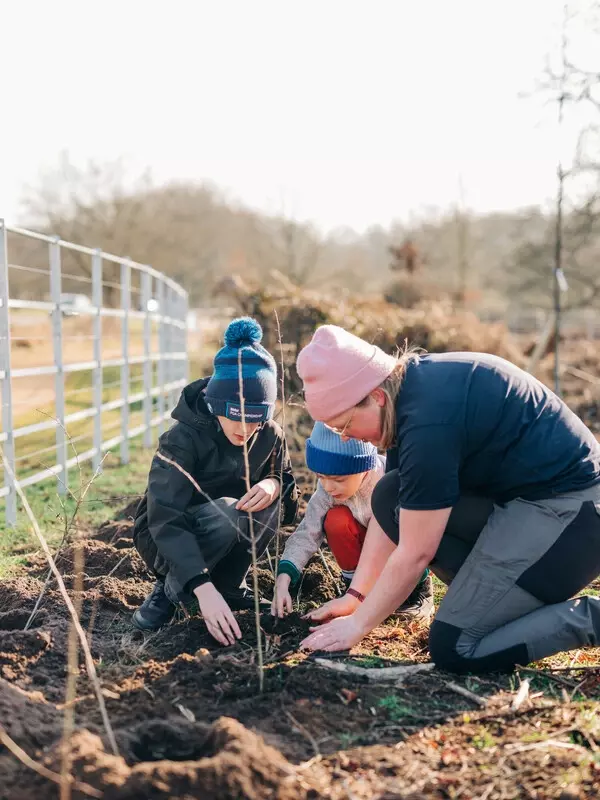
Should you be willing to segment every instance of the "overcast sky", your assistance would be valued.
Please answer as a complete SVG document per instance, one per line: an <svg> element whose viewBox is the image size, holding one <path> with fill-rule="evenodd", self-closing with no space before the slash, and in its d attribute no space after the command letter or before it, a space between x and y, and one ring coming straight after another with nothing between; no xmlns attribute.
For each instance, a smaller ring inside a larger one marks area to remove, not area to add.
<svg viewBox="0 0 600 800"><path fill-rule="evenodd" d="M540 77L547 52L557 51L563 0L172 0L86 0L4 0L0 17L0 216L16 222L24 184L34 182L41 168L54 164L63 148L80 160L126 157L134 171L150 166L157 181L179 178L211 181L250 206L312 220L324 229L347 225L359 230L416 213L428 206L445 207L457 201L461 175L468 206L483 211L545 202L553 193L558 141L550 112L536 99L519 98ZM570 153L579 121L569 118L562 147Z"/></svg>

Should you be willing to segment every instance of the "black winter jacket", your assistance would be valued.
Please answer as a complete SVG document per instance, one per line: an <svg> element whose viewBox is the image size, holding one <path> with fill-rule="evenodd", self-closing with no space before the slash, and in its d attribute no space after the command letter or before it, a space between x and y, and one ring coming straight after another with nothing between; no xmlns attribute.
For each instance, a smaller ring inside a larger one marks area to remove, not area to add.
<svg viewBox="0 0 600 800"><path fill-rule="evenodd" d="M147 489L137 509L134 525L134 539L140 552L152 545L157 549L157 559L165 561L183 587L207 571L202 553L202 534L192 522L189 510L212 499L223 497L240 498L246 492L244 454L244 448L231 444L222 431L217 419L207 408L203 393L209 379L200 379L186 386L172 415L177 422L159 438L158 451L177 463L193 477L205 494L200 494L184 474L155 455L151 465ZM247 444L251 486L268 477L282 478L283 524L292 524L297 512L298 494L289 456L281 427L273 420L266 422L253 436Z"/></svg>

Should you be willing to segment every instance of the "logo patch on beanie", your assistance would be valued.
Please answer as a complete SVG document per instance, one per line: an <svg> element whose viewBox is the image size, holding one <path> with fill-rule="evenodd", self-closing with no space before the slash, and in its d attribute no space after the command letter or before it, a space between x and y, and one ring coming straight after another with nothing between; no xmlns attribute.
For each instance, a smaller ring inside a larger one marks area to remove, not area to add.
<svg viewBox="0 0 600 800"><path fill-rule="evenodd" d="M265 404L261 405L254 405L244 404L244 417L246 422L253 423L265 421L268 419L269 415L270 406ZM234 421L241 421L242 415L241 405L237 403L227 402L225 416Z"/></svg>

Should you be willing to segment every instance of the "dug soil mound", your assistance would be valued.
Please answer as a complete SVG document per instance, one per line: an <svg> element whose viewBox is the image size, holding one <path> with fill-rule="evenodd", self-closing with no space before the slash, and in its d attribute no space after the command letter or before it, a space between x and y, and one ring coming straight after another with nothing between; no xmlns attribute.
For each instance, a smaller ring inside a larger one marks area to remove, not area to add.
<svg viewBox="0 0 600 800"><path fill-rule="evenodd" d="M100 526L96 534L95 539L106 543L112 545L118 549L128 548L133 546L133 520L125 520L123 521L109 521Z"/></svg>
<svg viewBox="0 0 600 800"><path fill-rule="evenodd" d="M94 539L75 543L62 549L56 560L57 565L63 574L72 576L76 569L76 560L79 559L83 566L83 571L86 578L92 578L106 576L114 576L118 578L126 578L143 579L149 577L148 570L144 562L135 550L130 548L123 552L112 543ZM47 575L48 567L45 557L40 554L32 560L30 566L31 574L41 577Z"/></svg>

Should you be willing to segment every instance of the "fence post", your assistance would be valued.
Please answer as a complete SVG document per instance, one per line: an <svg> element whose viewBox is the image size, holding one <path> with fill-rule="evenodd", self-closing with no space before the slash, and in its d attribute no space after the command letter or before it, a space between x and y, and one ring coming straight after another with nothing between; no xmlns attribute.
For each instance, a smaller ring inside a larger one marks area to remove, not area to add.
<svg viewBox="0 0 600 800"><path fill-rule="evenodd" d="M96 311L93 321L93 357L96 365L93 371L93 400L95 409L93 442L94 452L92 463L94 471L98 470L102 462L102 415L101 411L103 390L102 345L102 322L101 309L103 305L102 278L102 251L98 248L92 257L92 301Z"/></svg>
<svg viewBox="0 0 600 800"><path fill-rule="evenodd" d="M149 449L152 445L152 429L151 425L152 413L152 394L151 396L152 385L151 339L152 332L151 321L151 312L149 308L151 297L152 278L149 272L144 270L141 274L141 293L142 309L145 313L144 322L143 345L144 343L143 382L144 397L143 401L144 423L145 427L143 437L143 446Z"/></svg>
<svg viewBox="0 0 600 800"><path fill-rule="evenodd" d="M2 445L6 459L14 472L14 456L13 419L11 375L11 353L9 299L8 264L7 235L4 220L0 218L0 379L2 410L2 431L6 437ZM13 481L7 470L4 470L4 487L9 490L5 500L5 522L7 526L13 527L16 522L16 494Z"/></svg>
<svg viewBox="0 0 600 800"><path fill-rule="evenodd" d="M158 350L157 372L158 384L158 412L159 418L158 429L159 435L164 431L165 401L164 387L165 381L165 327L164 318L166 314L166 303L164 282L162 278L157 278L157 299L159 306Z"/></svg>
<svg viewBox="0 0 600 800"><path fill-rule="evenodd" d="M189 367L188 344L188 335L187 320L189 309L189 297L187 292L184 292L181 297L182 312L182 316L186 323L186 326L182 333L182 351L186 353L186 357L182 364L181 376L184 380L186 384L189 382Z"/></svg>
<svg viewBox="0 0 600 800"><path fill-rule="evenodd" d="M171 287L171 314L174 321L181 321L185 323L181 313L181 308L178 302L179 296L175 289ZM171 325L172 332L171 347L172 353L180 352L181 329L175 325ZM171 381L175 382L179 379L180 371L180 364L179 360L173 359L173 365L171 375ZM174 408L178 401L178 395L179 389L173 388L171 391L171 407Z"/></svg>
<svg viewBox="0 0 600 800"><path fill-rule="evenodd" d="M165 331L165 349L168 356L166 363L165 378L167 385L173 382L176 369L176 364L174 360L171 356L175 351L175 336L176 328L173 323L176 313L174 306L174 294L171 286L167 284L165 288L167 314L169 319ZM170 412L174 405L174 391L170 387L166 395L166 413Z"/></svg>
<svg viewBox="0 0 600 800"><path fill-rule="evenodd" d="M58 479L57 488L59 495L66 495L68 487L67 454L67 437L65 429L65 377L63 359L62 312L61 305L61 264L60 237L55 236L49 245L50 285L51 298L54 305L52 315L54 363L56 368L55 379L55 411L58 422L56 429L57 466L61 467L56 479Z"/></svg>
<svg viewBox="0 0 600 800"><path fill-rule="evenodd" d="M129 313L131 288L130 284L131 278L131 268L129 263L121 263L121 307L123 311L122 322L122 353L123 363L121 367L121 395L124 403L121 409L121 430L122 440L120 446L120 458L121 464L129 463L129 401L130 385L129 362Z"/></svg>

